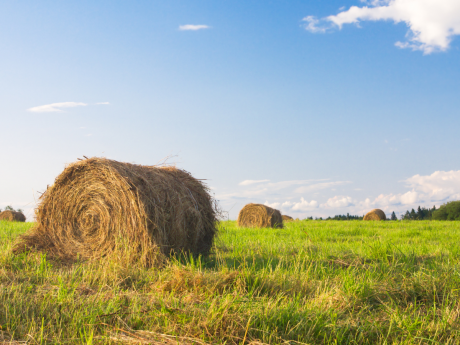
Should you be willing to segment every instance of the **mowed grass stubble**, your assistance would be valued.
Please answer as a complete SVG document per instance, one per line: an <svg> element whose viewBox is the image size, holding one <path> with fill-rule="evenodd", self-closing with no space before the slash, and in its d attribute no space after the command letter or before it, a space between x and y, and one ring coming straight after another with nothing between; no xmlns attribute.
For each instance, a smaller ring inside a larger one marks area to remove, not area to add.
<svg viewBox="0 0 460 345"><path fill-rule="evenodd" d="M133 343L230 344L254 343L281 344L460 344L460 231L458 222L412 221L408 222L312 221L288 222L283 229L241 229L231 221L220 223L220 231L212 255L207 258L180 257L173 259L162 268L147 269L108 259L70 264L54 261L39 253L12 255L11 250L15 238L26 230L29 224L0 222L0 338L41 344L72 343L97 344Z"/></svg>

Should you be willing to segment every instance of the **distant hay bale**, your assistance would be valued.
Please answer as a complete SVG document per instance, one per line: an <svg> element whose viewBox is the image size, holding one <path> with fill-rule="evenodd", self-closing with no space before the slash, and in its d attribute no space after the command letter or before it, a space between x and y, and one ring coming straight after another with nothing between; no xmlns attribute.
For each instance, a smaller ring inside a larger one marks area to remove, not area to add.
<svg viewBox="0 0 460 345"><path fill-rule="evenodd" d="M283 219L281 215L280 211L261 204L255 204L251 203L244 206L239 213L237 223L238 227L257 227L262 228L266 227L277 228L283 228Z"/></svg>
<svg viewBox="0 0 460 345"><path fill-rule="evenodd" d="M294 220L294 218L287 215L282 215L283 222L295 221Z"/></svg>
<svg viewBox="0 0 460 345"><path fill-rule="evenodd" d="M6 211L0 212L0 220L13 221L21 222L25 222L26 220L26 218L22 212L12 211L8 210L4 210Z"/></svg>
<svg viewBox="0 0 460 345"><path fill-rule="evenodd" d="M66 259L94 259L112 255L126 262L138 261L147 266L154 265L160 259L172 252L186 252L205 255L209 253L216 233L217 205L210 195L208 187L185 171L171 166L145 166L119 162L102 158L91 158L70 164L56 179L54 184L40 197L40 202L36 212L36 225L17 242L14 248L15 254L27 250L46 251L51 255Z"/></svg>
<svg viewBox="0 0 460 345"><path fill-rule="evenodd" d="M375 220L377 221L382 220L386 220L386 216L384 212L382 210L378 209L373 209L373 210L369 212L364 216L363 220Z"/></svg>

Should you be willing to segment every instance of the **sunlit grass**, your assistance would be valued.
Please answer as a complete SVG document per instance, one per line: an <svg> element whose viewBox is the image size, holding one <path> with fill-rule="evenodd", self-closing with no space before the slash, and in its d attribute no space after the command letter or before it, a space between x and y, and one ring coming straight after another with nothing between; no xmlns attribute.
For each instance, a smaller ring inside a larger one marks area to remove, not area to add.
<svg viewBox="0 0 460 345"><path fill-rule="evenodd" d="M109 259L70 265L51 260L42 254L13 256L10 251L14 238L26 230L30 225L0 222L0 332L4 338L48 344L63 343L107 344L118 343L189 343L238 344L255 342L273 344L460 344L459 318L460 314L460 228L458 222L416 222L306 221L286 223L285 229L238 229L232 221L220 223L220 230L213 254L207 258L172 258L167 266L159 269L125 266Z"/></svg>

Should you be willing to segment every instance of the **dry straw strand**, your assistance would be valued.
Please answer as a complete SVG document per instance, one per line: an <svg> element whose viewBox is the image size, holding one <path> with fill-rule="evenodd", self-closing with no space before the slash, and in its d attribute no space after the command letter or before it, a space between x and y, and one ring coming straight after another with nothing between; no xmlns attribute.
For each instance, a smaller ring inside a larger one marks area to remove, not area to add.
<svg viewBox="0 0 460 345"><path fill-rule="evenodd" d="M363 220L374 220L378 221L382 220L386 220L386 216L384 212L380 209L373 209L373 210L369 212L364 216Z"/></svg>
<svg viewBox="0 0 460 345"><path fill-rule="evenodd" d="M21 212L6 210L7 211L0 212L0 220L15 221L21 222L25 222L26 220L26 218L22 212Z"/></svg>
<svg viewBox="0 0 460 345"><path fill-rule="evenodd" d="M172 252L187 252L205 255L209 253L215 236L218 211L216 201L210 196L208 187L185 171L171 166L145 166L120 162L103 158L89 158L68 165L41 197L36 213L36 225L17 242L14 248L15 253L31 250L46 251L52 255L71 260L78 258L93 259L115 254L126 262L140 261L147 266L153 265Z"/></svg>
<svg viewBox="0 0 460 345"><path fill-rule="evenodd" d="M257 204L251 203L244 206L239 213L237 223L239 227L257 227L262 228L266 227L277 228L283 228L283 220L280 211L274 209L262 204Z"/></svg>

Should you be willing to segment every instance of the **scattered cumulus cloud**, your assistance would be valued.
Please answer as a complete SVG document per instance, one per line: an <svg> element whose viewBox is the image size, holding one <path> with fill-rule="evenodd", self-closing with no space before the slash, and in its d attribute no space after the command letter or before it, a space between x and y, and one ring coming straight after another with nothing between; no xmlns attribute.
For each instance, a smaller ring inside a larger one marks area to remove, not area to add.
<svg viewBox="0 0 460 345"><path fill-rule="evenodd" d="M337 15L333 15L320 19L313 16L308 16L303 19L305 23L305 29L314 33L324 33L334 28L340 29L346 24L354 24L358 26L362 21L393 21L395 24L404 22L409 29L406 35L406 41L403 42L399 41L395 43L396 47L423 51L424 55L439 51L446 51L449 47L453 37L460 34L460 1L456 0L372 0L370 1L361 1L366 5L361 7L353 6L346 10L341 10Z"/></svg>
<svg viewBox="0 0 460 345"><path fill-rule="evenodd" d="M301 197L299 202L295 202L287 201L282 203L278 202L270 203L267 201L264 203L265 205L273 208L280 209L285 213L300 212L306 212L311 211L318 208L319 204L318 202L314 200L308 201Z"/></svg>
<svg viewBox="0 0 460 345"><path fill-rule="evenodd" d="M351 206L355 206L352 198L348 196L334 196L333 198L329 198L326 203L322 205L323 207L336 208L342 208Z"/></svg>
<svg viewBox="0 0 460 345"><path fill-rule="evenodd" d="M364 189L348 186L352 181L332 181L328 179L304 180L291 180L275 182L268 180L244 180L232 189L231 193L221 194L216 191L216 197L225 205L231 206L236 214L243 205L250 202L259 203L278 209L284 214L295 215L299 217L316 216L323 216L348 213L362 215L374 208L380 208L389 215L394 210L397 214L418 206L427 207L438 206L446 202L454 200L460 200L460 170L458 171L437 171L429 175L415 175L400 182L400 188L404 191L397 193L381 194L377 196L370 196L360 199L346 194L356 191L362 194ZM347 187L339 192L334 192L335 188L340 186Z"/></svg>
<svg viewBox="0 0 460 345"><path fill-rule="evenodd" d="M440 205L449 201L460 200L460 171L437 171L432 174L424 176L417 174L403 181L410 190L406 192L400 193L381 194L373 200L367 198L363 201L356 203L355 208L360 215L371 208L380 208L388 213L392 211L403 212L409 209L418 207L419 205L423 207L431 207L434 205Z"/></svg>
<svg viewBox="0 0 460 345"><path fill-rule="evenodd" d="M180 25L179 28L180 31L196 31L204 29L207 29L211 28L207 25L196 25L189 24L185 25Z"/></svg>
<svg viewBox="0 0 460 345"><path fill-rule="evenodd" d="M79 102L63 102L61 103L55 103L44 105L34 107L27 109L28 111L37 113L56 112L61 112L66 108L70 108L82 106L87 106L87 104Z"/></svg>

